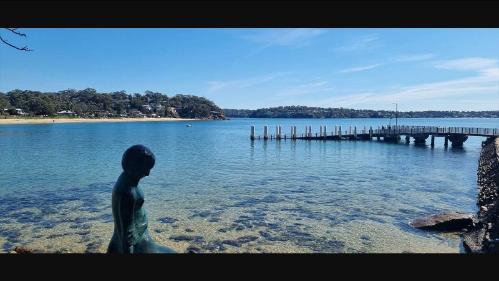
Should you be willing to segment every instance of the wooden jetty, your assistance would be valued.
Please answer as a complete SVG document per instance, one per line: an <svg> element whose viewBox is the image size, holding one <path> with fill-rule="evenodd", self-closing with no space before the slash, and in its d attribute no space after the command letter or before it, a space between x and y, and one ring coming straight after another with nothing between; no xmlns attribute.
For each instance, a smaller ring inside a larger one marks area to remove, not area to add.
<svg viewBox="0 0 499 281"><path fill-rule="evenodd" d="M320 126L319 132L312 133L312 126L305 126L303 133L297 133L297 126L291 126L289 135L283 134L281 125L275 126L275 134L271 134L269 126L263 126L263 137L256 135L256 130L255 126L251 126L250 140L287 140L285 139L297 140L373 140L373 138L389 142L399 142L404 135L406 143L409 143L412 137L415 144L425 144L427 139L431 136L431 146L434 146L436 137L444 137L444 146L447 147L450 140L453 147L462 147L464 142L471 136L490 137L495 137L499 136L499 128L493 128L450 127L422 126L406 126L402 125L394 126L378 126L377 128L369 127L357 128L357 126L350 126L347 128L340 126L331 127L329 131L327 126Z"/></svg>

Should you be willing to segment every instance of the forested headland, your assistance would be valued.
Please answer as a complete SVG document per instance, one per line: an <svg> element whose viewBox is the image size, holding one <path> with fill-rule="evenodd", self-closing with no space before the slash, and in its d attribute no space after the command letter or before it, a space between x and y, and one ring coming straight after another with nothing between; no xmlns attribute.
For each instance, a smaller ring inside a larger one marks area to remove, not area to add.
<svg viewBox="0 0 499 281"><path fill-rule="evenodd" d="M105 93L100 93L93 89L88 88L83 90L67 90L56 92L43 92L27 90L15 90L0 94L0 115L7 116L11 115L18 116L48 117L59 116L90 118L139 117L163 117L209 119L225 119L224 112L213 102L205 98L192 95L184 95L178 94L171 97L159 92L146 91L142 94L128 94L124 91Z"/></svg>
<svg viewBox="0 0 499 281"><path fill-rule="evenodd" d="M227 117L254 118L396 118L394 117L403 118L472 118L476 117L491 118L499 118L499 110L495 111L404 111L370 110L357 109L337 108L327 108L300 106L279 106L281 107L263 108L254 110L244 109L223 109Z"/></svg>

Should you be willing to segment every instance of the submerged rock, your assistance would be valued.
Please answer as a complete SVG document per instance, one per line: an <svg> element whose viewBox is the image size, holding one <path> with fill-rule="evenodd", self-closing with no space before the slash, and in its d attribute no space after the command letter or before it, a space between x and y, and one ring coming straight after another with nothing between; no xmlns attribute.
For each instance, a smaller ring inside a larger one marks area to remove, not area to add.
<svg viewBox="0 0 499 281"><path fill-rule="evenodd" d="M201 249L197 247L193 246L189 246L186 250L186 253L200 253L201 251Z"/></svg>
<svg viewBox="0 0 499 281"><path fill-rule="evenodd" d="M449 232L456 231L461 231L466 228L473 227L473 215L453 212L449 212L420 218L414 220L410 222L410 225L416 228L426 230L449 231Z"/></svg>
<svg viewBox="0 0 499 281"><path fill-rule="evenodd" d="M168 224L172 224L178 221L178 219L169 217L161 217L163 218L159 218L158 221L162 222L160 223Z"/></svg>
<svg viewBox="0 0 499 281"><path fill-rule="evenodd" d="M240 237L235 240L224 240L220 243L236 247L240 247L244 244L257 240L258 238L257 236L247 235L249 236L244 236Z"/></svg>
<svg viewBox="0 0 499 281"><path fill-rule="evenodd" d="M192 236L186 235L175 235L177 236L172 236L171 235L170 240L176 241L174 242L190 241L198 243L202 243L205 242L204 237L200 236L195 236L197 235Z"/></svg>
<svg viewBox="0 0 499 281"><path fill-rule="evenodd" d="M34 252L30 249L23 247L17 247L17 246L13 249L12 253L23 254L29 253L33 253Z"/></svg>

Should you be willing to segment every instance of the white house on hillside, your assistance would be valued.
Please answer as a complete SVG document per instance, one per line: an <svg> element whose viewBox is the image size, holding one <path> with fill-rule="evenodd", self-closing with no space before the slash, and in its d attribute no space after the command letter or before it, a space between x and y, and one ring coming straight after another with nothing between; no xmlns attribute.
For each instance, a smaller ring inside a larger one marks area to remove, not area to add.
<svg viewBox="0 0 499 281"><path fill-rule="evenodd" d="M59 115L76 115L76 113L72 111L68 110L63 110L56 113Z"/></svg>

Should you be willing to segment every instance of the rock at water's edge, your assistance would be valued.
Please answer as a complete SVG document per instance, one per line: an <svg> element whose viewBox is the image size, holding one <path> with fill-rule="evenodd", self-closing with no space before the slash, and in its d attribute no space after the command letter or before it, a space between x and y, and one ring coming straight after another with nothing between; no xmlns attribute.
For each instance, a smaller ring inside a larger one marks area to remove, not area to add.
<svg viewBox="0 0 499 281"><path fill-rule="evenodd" d="M416 228L426 230L430 230L447 231L451 232L456 231L461 231L465 228L473 226L473 215L453 212L448 213L444 213L425 217L416 219L410 222L410 225Z"/></svg>
<svg viewBox="0 0 499 281"><path fill-rule="evenodd" d="M486 230L485 228L478 228L470 230L462 235L463 241L463 246L466 252L471 253L482 253L483 251L483 242L485 238Z"/></svg>
<svg viewBox="0 0 499 281"><path fill-rule="evenodd" d="M476 227L463 235L463 245L466 252L477 253L499 253L499 138L495 137L491 137L482 143L482 148L479 159L477 175L477 181L479 190L477 204L479 210L477 214L478 222Z"/></svg>
<svg viewBox="0 0 499 281"><path fill-rule="evenodd" d="M27 254L34 253L34 251L28 248L16 246L10 253L17 254Z"/></svg>

